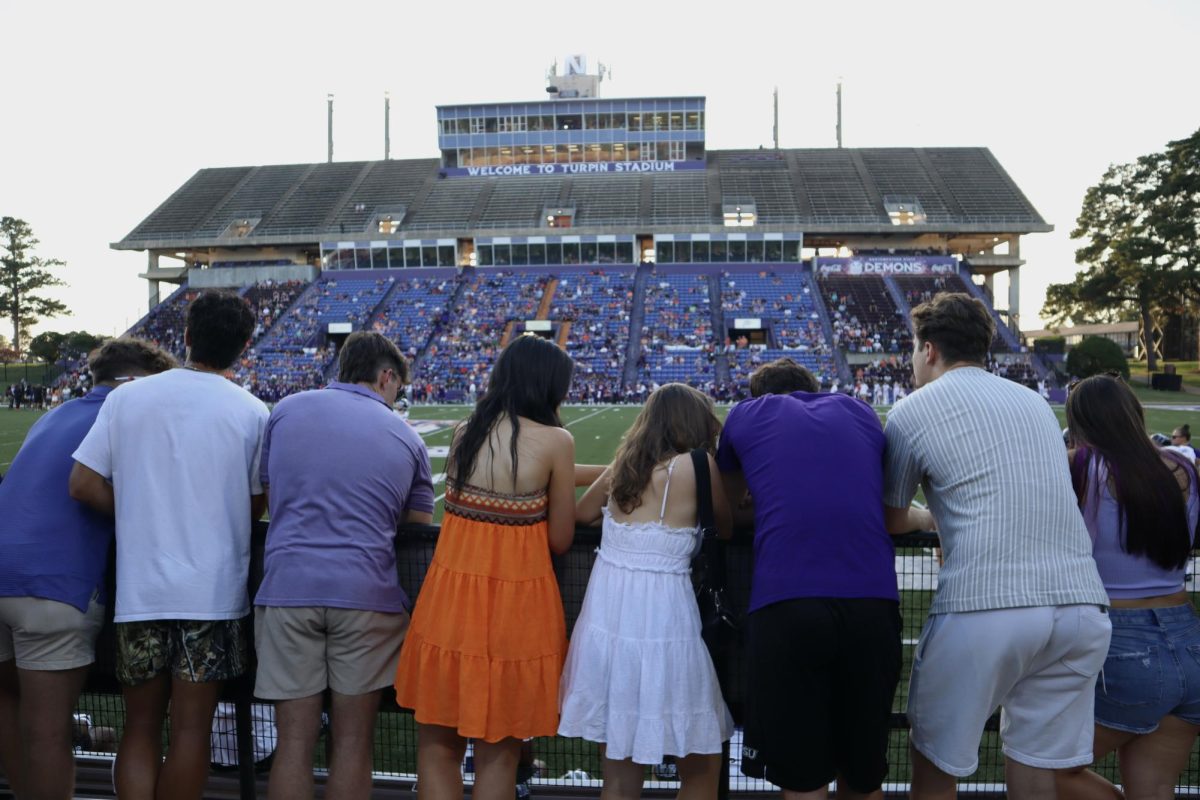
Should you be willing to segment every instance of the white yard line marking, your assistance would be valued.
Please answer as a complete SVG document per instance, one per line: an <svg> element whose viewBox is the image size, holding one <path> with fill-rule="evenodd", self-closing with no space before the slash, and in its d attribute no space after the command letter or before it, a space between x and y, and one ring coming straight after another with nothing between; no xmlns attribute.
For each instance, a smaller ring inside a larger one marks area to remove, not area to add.
<svg viewBox="0 0 1200 800"><path fill-rule="evenodd" d="M585 420L614 409L614 407L609 406L590 413L565 424L567 428ZM435 497L435 504L443 500L445 496L445 492ZM442 482L434 480L434 486ZM443 478L444 481L444 473Z"/></svg>

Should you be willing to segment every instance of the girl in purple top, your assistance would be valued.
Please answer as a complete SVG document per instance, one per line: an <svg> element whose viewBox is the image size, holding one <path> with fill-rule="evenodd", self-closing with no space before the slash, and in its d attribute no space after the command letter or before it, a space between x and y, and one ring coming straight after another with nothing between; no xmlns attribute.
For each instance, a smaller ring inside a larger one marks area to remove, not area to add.
<svg viewBox="0 0 1200 800"><path fill-rule="evenodd" d="M1197 476L1193 463L1176 453L1156 447L1146 435L1143 411L1132 391L1122 381L1104 375L1083 380L1069 395L1066 408L1069 430L1076 447L1069 455L1074 484L1093 544L1098 570L1110 597L1112 629L1110 650L1096 688L1094 753L1097 760L1116 750L1125 792L1130 797L1171 797L1200 728L1200 622L1184 587L1184 570L1192 550L1198 515ZM1067 798L1123 796L1098 774L1081 768L1059 774L1059 796Z"/></svg>

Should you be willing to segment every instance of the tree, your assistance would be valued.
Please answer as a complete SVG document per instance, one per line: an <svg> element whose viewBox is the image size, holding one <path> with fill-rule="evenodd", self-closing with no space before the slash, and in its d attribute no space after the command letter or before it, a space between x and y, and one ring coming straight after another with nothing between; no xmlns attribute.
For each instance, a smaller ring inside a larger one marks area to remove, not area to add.
<svg viewBox="0 0 1200 800"><path fill-rule="evenodd" d="M1088 189L1072 237L1086 242L1076 250L1076 262L1085 267L1071 283L1050 285L1042 312L1056 321L1103 322L1137 318L1141 323L1149 369L1156 369L1157 355L1152 337L1157 312L1180 313L1188 301L1200 299L1200 263L1197 258L1197 233L1200 227L1200 130L1189 138L1169 143L1164 151L1139 158L1135 163L1110 166L1097 185Z"/></svg>
<svg viewBox="0 0 1200 800"><path fill-rule="evenodd" d="M43 259L32 253L38 242L27 222L8 216L0 218L0 313L11 322L13 330L12 346L20 353L25 331L43 318L58 316L68 312L65 304L38 293L43 289L66 284L49 272L52 268L64 266L64 262L56 259Z"/></svg>
<svg viewBox="0 0 1200 800"><path fill-rule="evenodd" d="M1066 361L1067 371L1071 375L1080 379L1107 372L1118 372L1127 380L1129 376L1128 361L1119 344L1104 336L1088 336L1068 352Z"/></svg>
<svg viewBox="0 0 1200 800"><path fill-rule="evenodd" d="M61 360L74 360L84 357L104 342L105 337L82 331L73 331L68 333L44 332L33 338L29 346L29 353L45 363L55 363Z"/></svg>

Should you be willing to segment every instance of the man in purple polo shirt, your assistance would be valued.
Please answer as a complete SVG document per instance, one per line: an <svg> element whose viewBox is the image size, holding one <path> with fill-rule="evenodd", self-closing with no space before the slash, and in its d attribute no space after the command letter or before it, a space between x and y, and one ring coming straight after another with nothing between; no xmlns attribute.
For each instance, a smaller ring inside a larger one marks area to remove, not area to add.
<svg viewBox="0 0 1200 800"><path fill-rule="evenodd" d="M147 342L129 338L110 340L90 357L90 370L96 385L87 395L52 410L34 424L0 488L0 664L0 758L12 789L20 797L71 797L76 773L72 749L73 712L87 673L109 601L103 579L114 534L114 520L75 501L68 495L68 481L74 462L71 456L92 426L109 393L125 382L176 367L174 357Z"/></svg>
<svg viewBox="0 0 1200 800"><path fill-rule="evenodd" d="M366 797L370 794L373 733L382 688L392 685L400 646L409 623L408 600L398 582L394 541L399 524L431 522L434 501L428 452L419 436L391 408L409 378L408 365L395 345L380 333L357 332L348 337L340 352L338 380L324 389L299 393L283 399L272 412L263 441L262 483L269 488L271 522L266 545L264 578L255 600L255 640L259 659L255 695L277 701L278 745L269 781L269 798L311 797L313 752L320 727L323 690L332 689L333 749L326 794L339 797Z"/></svg>
<svg viewBox="0 0 1200 800"><path fill-rule="evenodd" d="M893 545L884 527L882 496L884 435L877 416L867 404L841 394L820 394L811 372L787 358L762 366L751 377L752 399L737 404L727 416L716 458L732 506L744 505L747 489L753 501L754 564L747 630L748 692L742 771L780 786L787 797L809 792L821 793L836 777L840 797L882 796L891 707L901 668L901 628Z"/></svg>

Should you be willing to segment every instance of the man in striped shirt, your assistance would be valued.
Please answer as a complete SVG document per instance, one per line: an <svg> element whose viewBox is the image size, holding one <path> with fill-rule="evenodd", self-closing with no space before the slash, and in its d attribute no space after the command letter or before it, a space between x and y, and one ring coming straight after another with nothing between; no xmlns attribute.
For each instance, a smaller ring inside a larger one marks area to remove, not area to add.
<svg viewBox="0 0 1200 800"><path fill-rule="evenodd" d="M1050 407L1034 392L984 369L995 328L983 303L965 294L940 294L912 311L916 392L896 404L887 418L884 495L886 525L893 534L915 529L929 517L909 507L920 485L938 528L945 559L930 614L914 654L908 709L913 760L913 797L954 798L956 778L972 774L978 766L978 747L985 722L999 706L1009 794L1015 798L1054 797L1054 771L1092 762L1093 689L1107 652L1111 628L1105 612L1107 597L1091 556L1091 543L1075 500L1058 423Z"/></svg>

